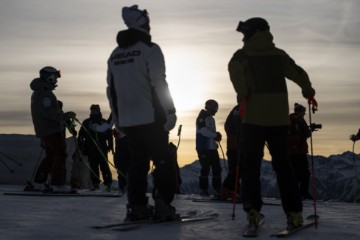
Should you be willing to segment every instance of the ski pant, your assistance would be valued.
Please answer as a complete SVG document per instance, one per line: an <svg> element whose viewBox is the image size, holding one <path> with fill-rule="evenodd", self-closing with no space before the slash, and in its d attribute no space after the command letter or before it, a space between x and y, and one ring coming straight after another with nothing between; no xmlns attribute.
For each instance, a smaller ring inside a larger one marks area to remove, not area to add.
<svg viewBox="0 0 360 240"><path fill-rule="evenodd" d="M39 183L46 183L49 173L51 176L51 185L58 186L65 185L66 177L66 160L67 156L66 147L65 137L64 137L63 133L59 132L60 133L55 133L41 138L41 145L45 150L46 156L41 162L37 170L35 177L34 182Z"/></svg>
<svg viewBox="0 0 360 240"><path fill-rule="evenodd" d="M107 153L105 149L100 150L102 151L102 152L96 147L87 150L89 164L91 169L91 171L90 175L93 186L97 188L100 183L100 172L101 170L103 181L104 179L104 185L110 187L112 183L112 175L109 166L108 162ZM99 172L99 168L100 166L100 170Z"/></svg>
<svg viewBox="0 0 360 240"><path fill-rule="evenodd" d="M302 211L302 204L299 190L290 163L288 155L288 126L272 126L272 127L243 124L244 150L244 158L242 179L243 201L244 199L243 207L245 211L249 211L251 209L261 210L262 205L260 177L261 163L263 157L264 145L267 143L272 159L272 166L276 174L283 209L285 213L292 212L298 212Z"/></svg>
<svg viewBox="0 0 360 240"><path fill-rule="evenodd" d="M222 191L221 190L221 166L219 156L217 150L202 149L198 149L197 151L199 160L201 167L199 181L199 186L201 190L207 190L208 188L208 178L210 171L211 168L212 172L212 187L218 192Z"/></svg>
<svg viewBox="0 0 360 240"><path fill-rule="evenodd" d="M127 175L130 162L130 155L127 136L115 140L115 149L114 160L114 164L117 170L118 176L118 181L119 189L124 189L127 185Z"/></svg>
<svg viewBox="0 0 360 240"><path fill-rule="evenodd" d="M232 148L227 150L228 164L228 174L225 178L223 182L223 188L225 188L232 191L235 190L235 181L239 181L237 186L240 187L239 182L241 175L242 168L241 164L243 161L243 155L238 152L238 149L234 148ZM238 177L237 180L236 180L236 176ZM240 188L236 189L239 190L239 189Z"/></svg>
<svg viewBox="0 0 360 240"><path fill-rule="evenodd" d="M147 204L147 199L146 195L147 191L147 178L149 170L150 158L153 162L155 167L153 174L153 180L154 186L153 195L154 201L158 198L163 200L166 204L170 204L174 197L176 186L176 171L169 152L169 141L168 132L164 131L163 124L156 123L124 128L124 131L128 138L131 159L128 174L128 200L129 204Z"/></svg>
<svg viewBox="0 0 360 240"><path fill-rule="evenodd" d="M300 191L302 196L305 198L309 195L309 188L310 174L308 161L307 154L291 154L290 157L291 163L293 167L295 174L297 180L300 187Z"/></svg>

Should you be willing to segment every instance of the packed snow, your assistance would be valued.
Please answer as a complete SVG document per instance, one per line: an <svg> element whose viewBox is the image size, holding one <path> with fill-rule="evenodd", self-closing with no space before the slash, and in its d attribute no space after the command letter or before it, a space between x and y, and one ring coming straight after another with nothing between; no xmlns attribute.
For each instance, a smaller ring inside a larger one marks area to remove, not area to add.
<svg viewBox="0 0 360 240"><path fill-rule="evenodd" d="M92 226L121 222L125 216L126 196L120 197L64 197L58 196L54 197L36 196L16 196L2 195L3 192L22 191L22 186L2 184L0 188L0 203L2 207L0 222L0 233L1 239L11 240L26 239L30 240L49 239L85 240L116 239L128 240L144 239L151 240L168 239L199 240L203 239L214 240L224 239L229 240L242 238L241 231L246 222L246 216L242 210L240 204L236 205L234 221L232 220L233 204L229 203L200 203L191 201L191 195L178 195L173 204L179 213L185 215L194 211L199 215L205 216L219 213L218 219L185 224L161 225L154 225L125 232L121 232L110 229L93 229ZM291 239L297 239L356 240L360 239L360 223L359 204L326 201L317 203L317 212L320 218L317 228L311 227L292 236ZM274 239L269 236L283 228L286 222L281 206L263 206L262 212L266 215L266 219L259 233L259 239ZM313 214L313 205L311 201L305 201L304 206L303 216Z"/></svg>
<svg viewBox="0 0 360 240"><path fill-rule="evenodd" d="M148 240L171 239L197 240L206 239L224 239L229 240L242 238L241 229L246 225L246 217L241 204L235 205L235 220L232 216L234 205L230 203L198 202L191 201L201 197L196 194L196 186L198 170L198 162L181 168L183 182L182 191L184 195L177 195L173 203L179 214L186 215L194 212L199 216L220 215L215 219L206 221L180 224L164 225L153 225L126 232L121 232L110 229L93 229L92 226L102 225L122 222L125 216L127 200L125 196L120 197L115 194L111 197L43 196L20 196L4 195L3 193L23 190L25 181L31 178L34 168L39 157L40 149L37 141L30 135L0 135L0 151L21 163L21 166L1 154L0 158L8 167L0 164L0 203L2 207L0 215L0 233L1 239L8 240L27 239L31 240L48 239L98 239L139 239L144 238ZM329 189L329 182L333 187L333 192L340 192L339 194L331 193L324 195L321 191L318 196L336 196L332 197L323 197L326 201L316 202L316 211L320 218L317 228L313 226L290 237L292 239L339 239L356 240L360 239L360 224L359 201L354 202L354 194L358 194L356 180L359 175L356 171L360 156L347 152L340 155L336 155L325 158L320 156L316 158L317 180L320 189ZM284 228L286 224L285 216L280 206L263 205L262 213L266 216L264 224L261 228L258 239L275 239L269 235ZM263 191L264 201L280 201L268 193L273 192L276 196L276 190L265 191L273 186L263 184ZM313 201L305 200L304 205L303 217L313 214L315 210ZM270 171L265 160L263 181L271 182L271 175L265 173ZM10 147L16 145L17 151ZM97 192L105 194L110 194L105 192Z"/></svg>

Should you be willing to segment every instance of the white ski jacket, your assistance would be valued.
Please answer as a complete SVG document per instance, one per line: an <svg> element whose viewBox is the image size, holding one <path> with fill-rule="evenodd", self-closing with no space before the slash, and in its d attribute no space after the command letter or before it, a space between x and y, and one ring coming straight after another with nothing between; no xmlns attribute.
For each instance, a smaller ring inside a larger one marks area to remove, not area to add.
<svg viewBox="0 0 360 240"><path fill-rule="evenodd" d="M166 81L164 57L160 48L157 44L151 42L151 36L141 31L133 29L124 30L119 32L117 38L118 45L111 54L108 61L107 86L107 94L113 115L119 127L129 127L153 123L155 121L161 121L165 123L167 116L175 113L175 107Z"/></svg>

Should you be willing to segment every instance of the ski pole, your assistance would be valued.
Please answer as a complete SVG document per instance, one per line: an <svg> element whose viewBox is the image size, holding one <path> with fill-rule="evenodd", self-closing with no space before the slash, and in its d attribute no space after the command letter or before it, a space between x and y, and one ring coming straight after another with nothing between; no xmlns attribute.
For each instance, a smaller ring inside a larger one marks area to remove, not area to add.
<svg viewBox="0 0 360 240"><path fill-rule="evenodd" d="M221 150L223 158L223 162L225 167L224 167L228 174L229 170L227 166L226 167L225 160L226 160L224 152L222 147L220 143L220 141L218 141L219 146Z"/></svg>
<svg viewBox="0 0 360 240"><path fill-rule="evenodd" d="M0 162L12 173L14 173L14 170L9 167L3 160L3 159L0 158Z"/></svg>
<svg viewBox="0 0 360 240"><path fill-rule="evenodd" d="M77 137L73 135L73 139L76 146L76 150L75 151L79 154L80 158L84 163L85 165L90 171L93 175L94 176L100 181L101 181L101 180L97 173L95 173L85 158L78 144L78 142L76 138ZM65 123L69 130L70 128L70 127L65 121Z"/></svg>
<svg viewBox="0 0 360 240"><path fill-rule="evenodd" d="M180 124L178 128L178 132L177 135L179 138L178 137L178 142L176 147L177 148L173 150L175 151L173 154L174 162L173 160L174 166L176 179L175 181L176 187L176 191L179 195L180 193L179 180L180 176L180 172L177 160L177 152L181 141L181 137L182 125Z"/></svg>
<svg viewBox="0 0 360 240"><path fill-rule="evenodd" d="M180 144L181 138L182 125L179 125L178 130L177 136L179 137L178 140L177 149L178 149Z"/></svg>
<svg viewBox="0 0 360 240"><path fill-rule="evenodd" d="M316 186L315 169L313 155L313 138L311 133L310 138L310 146L311 154L312 172L312 179L313 199L314 213L315 217L314 221L315 225L315 229L317 229L317 220L316 199ZM310 108L311 106L310 102L308 102L309 110L309 121L310 127L312 123L311 112ZM312 110L314 114L317 109L313 106Z"/></svg>
<svg viewBox="0 0 360 240"><path fill-rule="evenodd" d="M19 162L9 156L2 152L0 152L0 154L1 154L7 158L8 159L16 163L17 165L22 166L22 163Z"/></svg>
<svg viewBox="0 0 360 240"><path fill-rule="evenodd" d="M44 150L41 146L41 150L36 164L31 178L30 181L32 183L33 183L35 175L37 171L40 161L42 154Z"/></svg>
<svg viewBox="0 0 360 240"><path fill-rule="evenodd" d="M238 148L237 153L238 153L237 156L236 173L235 180L235 184L233 198L233 205L232 220L234 220L236 216L235 213L237 198L237 193L239 185L238 183L239 183L240 166L240 152Z"/></svg>
<svg viewBox="0 0 360 240"><path fill-rule="evenodd" d="M82 124L77 118L74 118L74 120L80 124L88 135L89 137L95 145L96 147L99 151L104 161L108 162L110 165L116 169L117 169L114 164L109 161L106 157L97 143L96 140L94 140L90 133ZM125 175L124 177L126 177Z"/></svg>
<svg viewBox="0 0 360 240"><path fill-rule="evenodd" d="M354 192L354 203L356 203L356 199L357 189L358 188L357 183L357 172L356 168L355 155L354 149L355 147L355 142L354 140L352 148L353 156L353 161L355 176Z"/></svg>

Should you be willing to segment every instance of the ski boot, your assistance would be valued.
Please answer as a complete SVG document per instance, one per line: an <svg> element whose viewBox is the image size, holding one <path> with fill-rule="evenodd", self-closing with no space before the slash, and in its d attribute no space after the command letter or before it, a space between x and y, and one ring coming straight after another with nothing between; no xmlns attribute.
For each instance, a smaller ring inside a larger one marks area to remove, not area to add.
<svg viewBox="0 0 360 240"><path fill-rule="evenodd" d="M259 226L261 220L261 216L259 212L255 209L251 209L247 212L247 216L248 226L252 226L257 227Z"/></svg>
<svg viewBox="0 0 360 240"><path fill-rule="evenodd" d="M288 212L287 215L287 229L290 230L294 229L298 227L302 226L303 222L303 220L301 212Z"/></svg>
<svg viewBox="0 0 360 240"><path fill-rule="evenodd" d="M48 185L45 183L32 183L29 181L27 181L25 186L24 191L33 191L40 192L47 191L49 189L49 185Z"/></svg>
<svg viewBox="0 0 360 240"><path fill-rule="evenodd" d="M127 211L126 216L124 220L124 222L130 222L135 221L148 220L150 221L153 217L154 207L148 204L129 204L131 203L127 204Z"/></svg>
<svg viewBox="0 0 360 240"><path fill-rule="evenodd" d="M176 213L176 208L169 204L166 204L164 200L160 199L156 199L155 202L155 208L154 217L154 221L158 222L173 221L177 220L181 217Z"/></svg>
<svg viewBox="0 0 360 240"><path fill-rule="evenodd" d="M210 195L208 191L206 190L208 189L201 189L200 192L200 196L209 196Z"/></svg>

